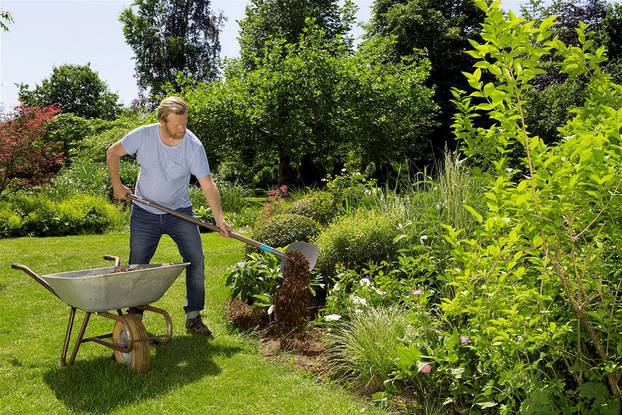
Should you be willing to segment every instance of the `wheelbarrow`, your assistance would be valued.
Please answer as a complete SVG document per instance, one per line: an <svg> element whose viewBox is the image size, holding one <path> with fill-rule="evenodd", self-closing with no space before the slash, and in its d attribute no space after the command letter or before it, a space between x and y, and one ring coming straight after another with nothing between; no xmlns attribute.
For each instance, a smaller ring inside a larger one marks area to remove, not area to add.
<svg viewBox="0 0 622 415"><path fill-rule="evenodd" d="M115 361L128 366L133 370L140 373L149 371L149 344L164 345L172 340L172 321L168 311L148 305L161 298L176 278L189 263L167 264L144 264L120 266L120 258L106 255L103 259L114 261L115 266L43 275L38 275L25 265L14 263L11 268L23 271L71 308L64 342L59 363L63 367L67 365L67 354L77 308L86 312L68 364L73 364L81 344L88 342L94 342L114 350ZM165 335L149 335L140 319L130 314L123 314L123 308L132 307L162 315L166 323L167 331ZM92 313L116 321L112 333L83 338ZM116 310L116 315L109 311Z"/></svg>

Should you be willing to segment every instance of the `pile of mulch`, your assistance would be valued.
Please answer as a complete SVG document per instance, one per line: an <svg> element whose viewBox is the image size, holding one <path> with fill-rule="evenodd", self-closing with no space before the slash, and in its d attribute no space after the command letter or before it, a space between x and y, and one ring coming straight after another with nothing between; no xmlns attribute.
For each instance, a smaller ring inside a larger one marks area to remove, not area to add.
<svg viewBox="0 0 622 415"><path fill-rule="evenodd" d="M277 336L263 337L260 339L259 346L260 352L270 360L286 365L293 365L297 369L309 372L321 378L327 375L330 371L330 367L326 353L326 344L321 340L324 333L322 329L316 328L305 332L297 332L283 338Z"/></svg>
<svg viewBox="0 0 622 415"><path fill-rule="evenodd" d="M293 251L286 253L287 257L287 264L284 271L283 280L273 299L274 309L275 325L276 333L281 337L285 337L291 333L302 331L305 327L312 316L313 312L314 299L309 289L309 264L305 256L301 253Z"/></svg>
<svg viewBox="0 0 622 415"><path fill-rule="evenodd" d="M232 324L245 331L260 330L264 329L269 325L268 317L264 310L250 306L245 302L238 298L228 301L225 305L225 313L228 319Z"/></svg>
<svg viewBox="0 0 622 415"><path fill-rule="evenodd" d="M294 251L287 253L287 265L285 269L283 280L273 299L274 309L274 324L270 326L266 310L255 308L239 299L235 299L227 303L225 310L228 318L233 324L244 330L255 330L260 336L260 350L262 354L272 360L285 364L293 363L295 368L307 371L320 376L326 375L330 369L325 351L326 347L322 340L323 330L318 328L306 330L307 324L314 316L320 306L309 290L309 265L306 258L303 254Z"/></svg>

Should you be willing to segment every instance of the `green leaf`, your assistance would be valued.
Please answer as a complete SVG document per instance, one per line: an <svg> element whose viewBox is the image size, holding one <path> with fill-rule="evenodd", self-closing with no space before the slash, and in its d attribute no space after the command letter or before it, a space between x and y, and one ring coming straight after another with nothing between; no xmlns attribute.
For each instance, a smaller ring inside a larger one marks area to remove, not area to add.
<svg viewBox="0 0 622 415"><path fill-rule="evenodd" d="M475 209L468 205L464 204L464 208L469 212L478 223L482 223L483 222L483 218Z"/></svg>

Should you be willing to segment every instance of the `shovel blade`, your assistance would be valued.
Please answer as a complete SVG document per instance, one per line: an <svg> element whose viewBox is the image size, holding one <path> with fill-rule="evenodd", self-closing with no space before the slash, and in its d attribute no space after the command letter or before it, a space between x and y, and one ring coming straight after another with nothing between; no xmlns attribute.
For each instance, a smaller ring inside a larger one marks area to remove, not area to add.
<svg viewBox="0 0 622 415"><path fill-rule="evenodd" d="M317 246L313 244L302 242L297 242L292 243L287 247L286 252L297 252L305 256L308 262L309 266L309 272L313 269L316 263L319 256L319 252ZM281 263L280 269L283 274L287 265L287 259L283 259Z"/></svg>

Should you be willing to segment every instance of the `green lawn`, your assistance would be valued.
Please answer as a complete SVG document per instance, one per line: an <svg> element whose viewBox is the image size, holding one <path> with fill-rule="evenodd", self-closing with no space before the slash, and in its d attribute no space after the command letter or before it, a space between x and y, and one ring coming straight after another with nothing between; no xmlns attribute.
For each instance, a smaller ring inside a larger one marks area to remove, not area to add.
<svg viewBox="0 0 622 415"><path fill-rule="evenodd" d="M222 278L223 269L241 259L244 247L239 242L212 234L202 234L206 259L206 320L216 333L216 339L210 342L200 338L188 336L183 328L184 278L183 273L156 305L169 311L173 318L175 334L171 344L151 350L151 371L143 375L135 374L112 360L110 350L94 343L83 344L74 365L61 369L58 362L68 316L69 308L22 272L10 269L11 262L20 262L41 274L104 266L111 264L101 258L105 254L117 255L127 262L129 237L127 233L114 233L104 235L0 240L0 311L0 412L9 414L30 413L115 413L158 414L162 413L231 414L329 414L380 413L333 383L318 384L309 376L269 362L259 354L255 340L229 331L223 316L224 303L228 294ZM153 262L180 262L180 257L171 239L164 236ZM93 316L86 336L110 332L113 324L109 319ZM145 324L150 331L161 332L160 318L146 314ZM76 325L80 323L83 313L79 311Z"/></svg>

